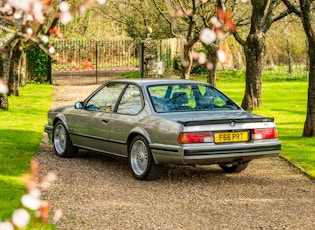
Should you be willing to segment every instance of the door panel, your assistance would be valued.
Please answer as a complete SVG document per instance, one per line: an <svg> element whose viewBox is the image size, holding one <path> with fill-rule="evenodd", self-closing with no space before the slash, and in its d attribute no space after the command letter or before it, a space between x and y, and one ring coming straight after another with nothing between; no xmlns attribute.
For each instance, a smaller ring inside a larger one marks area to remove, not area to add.
<svg viewBox="0 0 315 230"><path fill-rule="evenodd" d="M89 99L84 102L84 107L81 109L75 109L67 115L68 124L71 137L73 144L79 146L104 152L111 152L109 141L109 131L111 127L111 123L112 113L120 96L126 85L121 83L111 83L103 87L91 97L87 98Z"/></svg>

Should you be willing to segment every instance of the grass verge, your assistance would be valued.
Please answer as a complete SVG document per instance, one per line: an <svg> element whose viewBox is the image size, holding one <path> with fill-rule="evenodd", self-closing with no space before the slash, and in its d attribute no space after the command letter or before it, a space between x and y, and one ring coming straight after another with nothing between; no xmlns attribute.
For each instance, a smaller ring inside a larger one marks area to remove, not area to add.
<svg viewBox="0 0 315 230"><path fill-rule="evenodd" d="M0 130L0 194L1 199L0 206L0 221L10 219L13 211L21 206L20 202L20 198L25 192L25 185L21 178L22 175L30 171L30 161L36 154L43 135L43 128L46 122L47 116L47 111L50 109L52 100L52 86L50 85L29 84L25 87L21 88L19 97L13 96L9 96L9 110L7 111L0 110L0 119L1 123Z"/></svg>

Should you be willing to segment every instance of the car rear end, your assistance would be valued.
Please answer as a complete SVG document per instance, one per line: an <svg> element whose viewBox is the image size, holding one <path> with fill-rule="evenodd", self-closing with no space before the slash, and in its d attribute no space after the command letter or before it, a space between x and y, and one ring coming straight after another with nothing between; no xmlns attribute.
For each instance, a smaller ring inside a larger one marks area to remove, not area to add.
<svg viewBox="0 0 315 230"><path fill-rule="evenodd" d="M278 155L281 148L281 144L278 139L278 132L272 118L266 118L263 117L259 118L229 119L210 121L201 121L181 122L184 126L184 131L179 134L178 138L178 142L182 149L183 162L186 164L205 164L225 162L248 161L258 158Z"/></svg>
<svg viewBox="0 0 315 230"><path fill-rule="evenodd" d="M281 144L278 139L278 134L274 119L253 114L243 110L233 100L211 85L194 81L177 81L167 84L162 82L148 87L148 93L152 106L152 113L162 121L157 128L160 132L153 132L153 137L157 137L157 133L159 138L154 138L151 147L156 164L200 164L229 163L236 165L258 158L278 155L281 149Z"/></svg>
<svg viewBox="0 0 315 230"><path fill-rule="evenodd" d="M193 165L198 164L202 165L226 162L248 162L257 158L274 156L278 155L281 149L281 144L278 138L278 132L275 124L273 118L269 118L256 115L243 111L231 113L223 112L215 113L196 113L192 115L188 115L184 116L183 114L173 115L174 119L181 127L177 137L177 145L167 145L164 149L160 146L159 148L153 148L157 163L161 163L189 164Z"/></svg>

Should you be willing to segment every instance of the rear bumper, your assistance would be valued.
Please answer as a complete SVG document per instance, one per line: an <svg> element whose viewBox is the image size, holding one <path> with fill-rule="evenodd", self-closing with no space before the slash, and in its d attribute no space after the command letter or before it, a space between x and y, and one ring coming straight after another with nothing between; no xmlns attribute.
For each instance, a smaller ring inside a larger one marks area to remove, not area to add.
<svg viewBox="0 0 315 230"><path fill-rule="evenodd" d="M281 143L278 141L271 141L273 142L250 143L245 143L234 145L207 145L209 146L201 145L180 146L174 149L170 148L152 148L152 153L156 163L159 164L198 164L203 165L214 164L224 162L244 161L248 161L259 158L266 157L276 156L280 153L281 147Z"/></svg>

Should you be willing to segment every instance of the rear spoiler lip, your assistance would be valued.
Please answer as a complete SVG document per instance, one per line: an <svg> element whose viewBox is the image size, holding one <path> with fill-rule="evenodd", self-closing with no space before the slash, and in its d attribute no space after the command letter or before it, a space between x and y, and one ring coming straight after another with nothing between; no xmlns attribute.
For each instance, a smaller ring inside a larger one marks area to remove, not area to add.
<svg viewBox="0 0 315 230"><path fill-rule="evenodd" d="M184 125L185 126L203 125L214 124L224 124L239 123L243 123L262 122L274 122L274 118L270 117L262 117L260 118L247 118L229 119L210 120L201 120L183 121L176 121L179 123Z"/></svg>

